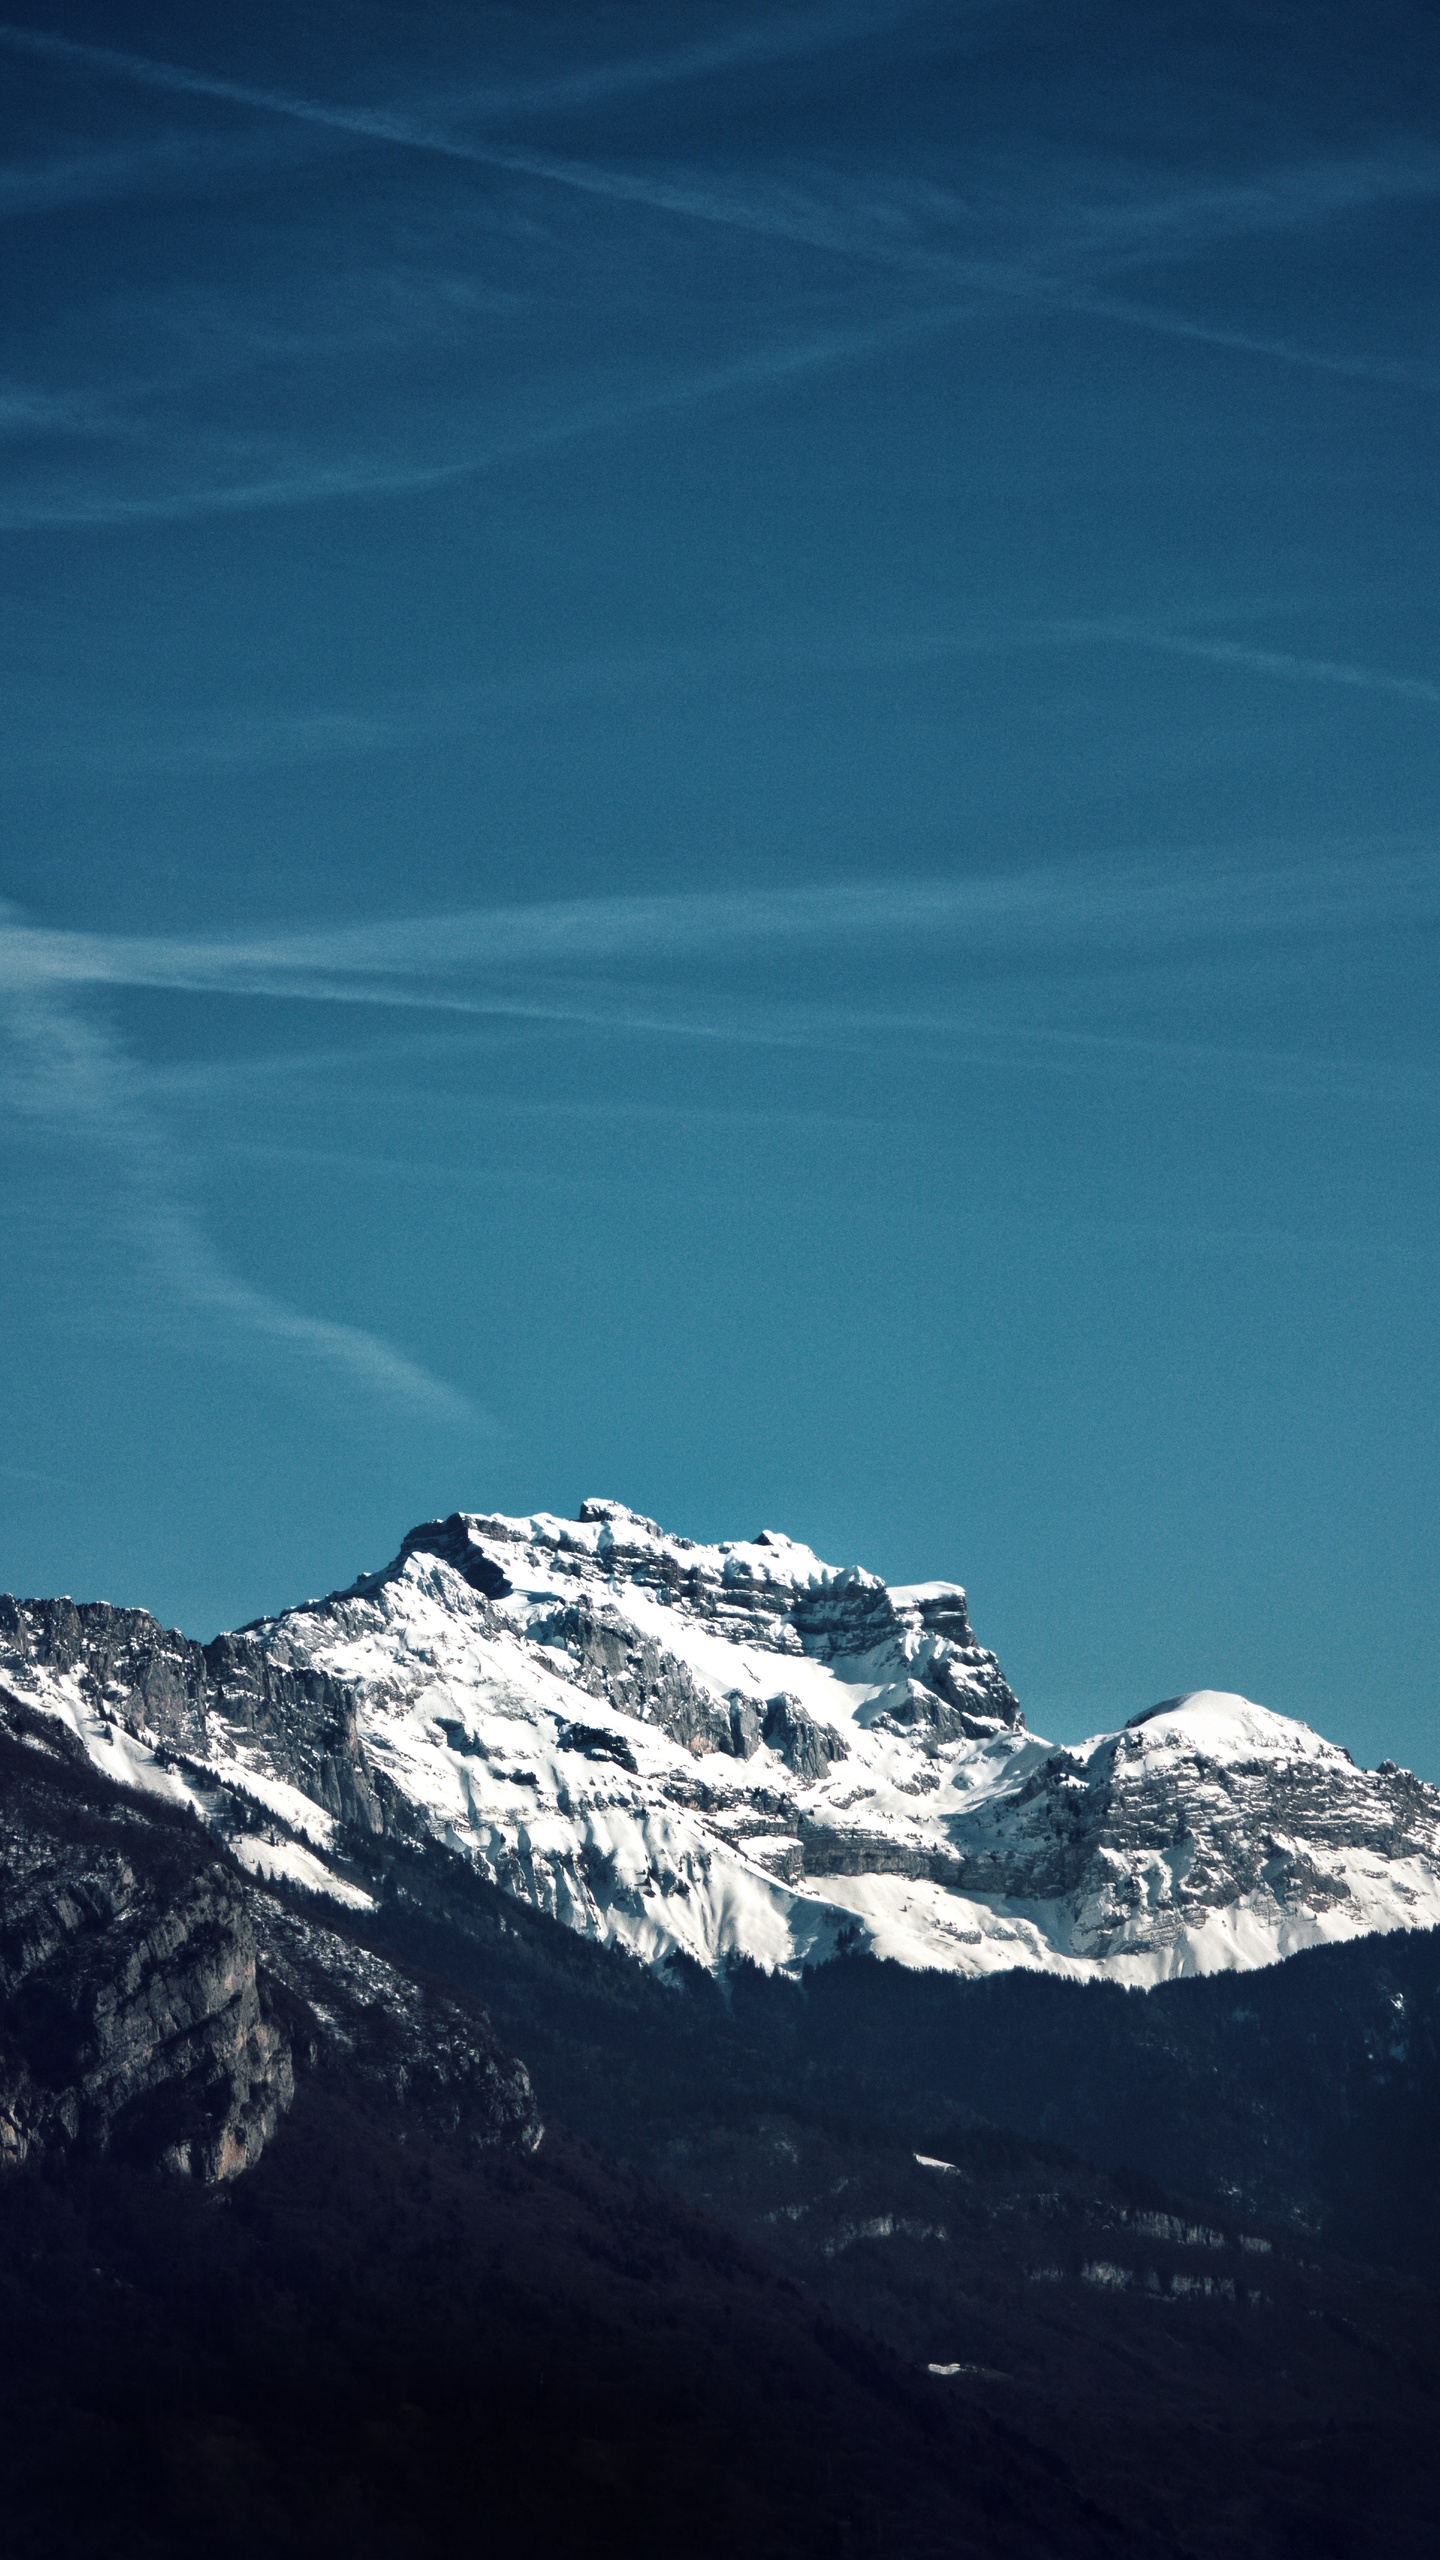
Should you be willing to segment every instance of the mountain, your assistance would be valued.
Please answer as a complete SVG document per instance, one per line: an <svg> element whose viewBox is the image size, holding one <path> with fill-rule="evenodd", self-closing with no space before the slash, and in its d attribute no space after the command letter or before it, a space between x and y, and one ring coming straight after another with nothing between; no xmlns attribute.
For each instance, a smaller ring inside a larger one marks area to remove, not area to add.
<svg viewBox="0 0 1440 2560"><path fill-rule="evenodd" d="M1309 1946L1440 1923L1440 1792L1388 1762L1369 1773L1308 1727L1239 1698L1200 1689L1079 1746L1056 1748L1031 1732L993 1654L977 1645L958 1584L891 1586L857 1567L834 1568L778 1532L709 1547L671 1534L615 1502L586 1501L576 1519L458 1514L414 1528L384 1570L203 1648L106 1604L0 1602L0 1675L37 1710L60 1716L102 1771L200 1808L246 1867L365 1908L378 1842L432 1841L567 1927L645 1958L796 1969L857 1947L912 1967L969 1975L1018 1968L1133 1984L1267 1965Z"/></svg>
<svg viewBox="0 0 1440 2560"><path fill-rule="evenodd" d="M538 2115L530 2079L471 1998L254 1880L182 1805L102 1776L59 1719L0 1698L0 2311L7 2383L0 2409L0 2511L12 2560L179 2560L190 2553L367 2560L482 2546L498 2560L659 2560L673 2551L814 2556L892 2548L929 2560L962 2548L983 2560L1108 2559L1125 2541L1120 2518L1095 2510L1061 2461L835 2318L726 2228ZM1140 2552L1170 2560L1171 2542L1147 2528Z"/></svg>
<svg viewBox="0 0 1440 2560"><path fill-rule="evenodd" d="M0 2423L0 2509L16 2560L180 2560L181 2553L436 2554L480 2535L498 2560L685 2552L1102 2560L1420 2560L1440 2495L1436 2295L1415 2271L1437 2234L1431 2171L1440 2035L1440 1936L1422 1931L1313 1950L1253 1976L1170 1981L1146 1995L1018 1968L980 1978L920 1972L851 1952L803 1973L649 1965L518 1900L423 1828L381 1827L363 1888L323 1892L255 1860L297 1842L223 1827L246 1801L166 1747L131 1743L140 1787L104 1775L65 1717L11 1690L0 1697L0 2291L8 2370ZM210 1657L216 1690L283 1715L308 1704L307 1747L343 1767L347 1728L317 1723L327 1700L240 1643ZM198 1665L115 1613L109 1659L179 1719Z"/></svg>

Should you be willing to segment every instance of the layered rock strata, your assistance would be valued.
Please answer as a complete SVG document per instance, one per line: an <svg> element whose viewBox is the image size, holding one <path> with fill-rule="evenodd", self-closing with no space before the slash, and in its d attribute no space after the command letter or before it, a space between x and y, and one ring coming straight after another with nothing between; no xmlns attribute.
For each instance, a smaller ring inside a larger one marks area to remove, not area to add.
<svg viewBox="0 0 1440 2560"><path fill-rule="evenodd" d="M365 1901L368 1847L392 1832L465 1861L571 1927L661 1963L677 1950L712 1968L738 1957L793 1968L856 1944L912 1964L978 1972L1021 1964L1145 1983L1178 1973L1262 1964L1326 1939L1440 1922L1440 1793L1389 1764L1368 1773L1304 1725L1232 1697L1196 1691L1087 1744L1058 1750L1031 1733L994 1656L976 1643L963 1590L947 1582L892 1588L858 1568L835 1568L777 1532L712 1547L672 1535L615 1502L586 1502L574 1520L457 1513L411 1530L393 1564L338 1592L200 1648L133 1612L50 1602L0 1603L0 1670L116 1776L195 1802L249 1870Z"/></svg>

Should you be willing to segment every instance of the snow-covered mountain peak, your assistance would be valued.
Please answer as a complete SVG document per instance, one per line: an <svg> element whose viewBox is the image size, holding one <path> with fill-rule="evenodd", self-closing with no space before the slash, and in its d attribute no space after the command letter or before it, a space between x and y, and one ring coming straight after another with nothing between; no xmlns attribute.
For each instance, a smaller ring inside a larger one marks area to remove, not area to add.
<svg viewBox="0 0 1440 2560"><path fill-rule="evenodd" d="M751 1539L706 1544L672 1532L616 1501L588 1497L573 1520L543 1513L527 1516L457 1513L412 1529L402 1543L401 1556L422 1549L440 1553L471 1577L481 1560L508 1574L518 1547L542 1570L598 1574L610 1580L649 1583L683 1606L706 1588L744 1589L753 1586L780 1596L833 1588L886 1589L880 1578L857 1566L832 1567L801 1542L764 1528Z"/></svg>
<svg viewBox="0 0 1440 2560"><path fill-rule="evenodd" d="M944 1739L1024 1729L1020 1709L992 1654L975 1644L962 1587L940 1581L894 1591L863 1567L830 1565L805 1545L774 1531L709 1545L671 1534L619 1503L590 1499L575 1518L456 1513L409 1531L394 1565L355 1588L373 1591L422 1554L440 1558L489 1599L510 1625L544 1643L560 1606L603 1608L684 1662L723 1699L733 1690L767 1694L775 1685L773 1666L759 1657L782 1655L792 1666L829 1664L834 1678L799 1674L808 1705L841 1721L927 1723Z"/></svg>
<svg viewBox="0 0 1440 2560"><path fill-rule="evenodd" d="M265 1807L263 1837L248 1815L241 1858L350 1895L370 1890L363 1842L389 1829L436 1843L584 1934L617 1940L643 1959L796 1966L853 1943L909 1964L975 1972L1023 1965L1143 1984L1179 1973L1264 1964L1315 1941L1440 1922L1440 1793L1389 1764L1370 1774L1304 1724L1232 1694L1197 1689L1078 1745L1055 1748L1030 1732L994 1655L976 1643L959 1583L894 1585L773 1531L711 1545L675 1535L618 1502L590 1500L571 1518L456 1512L412 1529L390 1566L201 1651L130 1614L51 1603L0 1604L0 1670L65 1719L92 1756L207 1809L252 1799ZM180 1660L189 1662L184 1713L172 1705ZM159 1749L173 1728L186 1761Z"/></svg>
<svg viewBox="0 0 1440 2560"><path fill-rule="evenodd" d="M1282 1760L1302 1756L1350 1764L1350 1755L1300 1720L1282 1715L1235 1693L1201 1689L1159 1703L1129 1718L1123 1730L1132 1751L1170 1751L1218 1760L1269 1757ZM1121 1737L1101 1737L1101 1742Z"/></svg>

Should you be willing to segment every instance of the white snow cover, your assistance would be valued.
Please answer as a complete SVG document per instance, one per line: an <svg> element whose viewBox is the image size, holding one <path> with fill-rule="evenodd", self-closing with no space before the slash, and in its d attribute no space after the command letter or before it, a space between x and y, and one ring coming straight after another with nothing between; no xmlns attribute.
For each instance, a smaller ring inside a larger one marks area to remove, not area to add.
<svg viewBox="0 0 1440 2560"><path fill-rule="evenodd" d="M291 1611L258 1632L288 1660L309 1661L358 1685L365 1748L446 1843L569 1925L658 1961L677 1949L711 1968L735 1956L792 1968L852 1943L910 1965L976 1973L1022 1965L1143 1985L1174 1975L1268 1964L1306 1945L1396 1927L1440 1925L1440 1795L1401 1772L1367 1774L1307 1726L1229 1694L1200 1689L1073 1749L1058 1751L976 1694L965 1730L923 1717L944 1645L928 1629L965 1605L958 1584L894 1587L853 1568L837 1569L779 1533L707 1547L673 1536L616 1503L588 1503L579 1519L466 1515L439 1537L329 1602ZM738 1753L675 1737L658 1705L613 1702L556 1621L579 1601L650 1646L722 1714L785 1696L811 1720L834 1755L818 1772L788 1766L777 1738ZM984 1681L992 1658L961 1650L950 1679ZM813 1617L831 1604L862 1613L848 1633Z"/></svg>
<svg viewBox="0 0 1440 2560"><path fill-rule="evenodd" d="M234 1856L249 1873L268 1879L276 1878L300 1885L307 1891L325 1895L352 1908L375 1909L375 1898L352 1882L336 1874L319 1858L296 1841L271 1841L256 1835L245 1833L231 1843Z"/></svg>
<svg viewBox="0 0 1440 2560"><path fill-rule="evenodd" d="M1267 1755L1285 1760L1297 1754L1347 1763L1349 1754L1303 1725L1232 1693L1201 1689L1162 1703L1131 1719L1125 1730L1138 1736L1145 1752L1181 1755L1201 1752L1213 1758L1228 1756L1237 1760ZM1080 1749L1092 1752L1111 1737L1101 1735Z"/></svg>
<svg viewBox="0 0 1440 2560"><path fill-rule="evenodd" d="M792 1969L854 1945L908 1965L973 1974L1022 1966L1143 1986L1177 1975L1264 1966L1307 1946L1385 1929L1440 1926L1440 1793L1388 1764L1369 1774L1307 1726L1235 1695L1199 1689L1078 1746L1058 1749L1028 1731L993 1659L973 1643L958 1584L886 1585L775 1533L709 1547L673 1536L616 1503L589 1502L578 1519L462 1514L412 1533L393 1566L249 1631L282 1663L320 1668L354 1685L364 1755L446 1847L572 1928L659 1963L679 1951L712 1970L735 1958ZM334 1870L337 1824L229 1730L215 1733L214 1772L281 1819L235 1847L249 1865L353 1898L359 1888ZM203 1795L203 1776L162 1770L140 1742L95 1730L60 1682L53 1703L112 1774Z"/></svg>

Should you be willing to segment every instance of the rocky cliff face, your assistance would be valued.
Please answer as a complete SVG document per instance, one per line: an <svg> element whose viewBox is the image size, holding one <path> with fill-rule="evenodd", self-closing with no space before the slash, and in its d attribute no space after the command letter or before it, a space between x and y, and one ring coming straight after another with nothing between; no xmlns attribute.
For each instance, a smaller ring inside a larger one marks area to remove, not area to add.
<svg viewBox="0 0 1440 2560"><path fill-rule="evenodd" d="M393 1564L338 1593L199 1648L136 1613L57 1602L0 1602L0 1677L66 1727L109 1775L196 1805L245 1867L364 1904L377 1846L393 1833L464 1860L568 1926L660 1962L678 1949L711 1968L735 1956L791 1968L856 1944L911 1964L975 1973L1020 1965L1148 1983L1173 1974L1263 1963L1322 1940L1440 1922L1440 1793L1388 1765L1368 1774L1302 1724L1202 1691L1076 1749L1056 1750L1031 1733L993 1655L975 1643L962 1589L945 1582L893 1589L858 1568L835 1568L779 1534L703 1547L609 1502L587 1502L575 1520L458 1514L412 1529Z"/></svg>
<svg viewBox="0 0 1440 2560"><path fill-rule="evenodd" d="M860 1660L891 1675L882 1711L941 1730L985 1735L1021 1724L1019 1705L992 1654L975 1644L961 1587L940 1583L895 1591L859 1567L830 1567L793 1540L763 1530L754 1540L708 1547L675 1535L615 1502L589 1500L573 1524L546 1515L527 1520L457 1513L410 1531L396 1561L432 1554L454 1567L471 1587L500 1603L521 1601L502 1613L546 1642L546 1620L523 1597L552 1582L560 1595L570 1588L611 1593L610 1619L636 1637L636 1608L652 1602L668 1612L654 1658L664 1663L663 1633L682 1622L734 1645L838 1666ZM685 1676L684 1658L671 1655L670 1671ZM747 1757L747 1737L727 1746ZM759 1731L748 1732L748 1749L755 1749Z"/></svg>
<svg viewBox="0 0 1440 2560"><path fill-rule="evenodd" d="M0 1778L0 2157L9 2165L70 2148L145 2157L211 2181L232 2177L256 2160L294 2094L291 2040L261 1990L252 1903L242 1878L184 1816L99 1800L47 1722L1 1697Z"/></svg>
<svg viewBox="0 0 1440 2560"><path fill-rule="evenodd" d="M405 2105L425 2123L467 2143L533 2143L539 2132L527 2079L478 2018L275 1901L226 1853L180 1797L127 1791L101 1775L69 1722L9 1689L0 1689L0 2167L73 2152L160 2167L213 2184L238 2176L257 2160L294 2098L297 2073L342 2074L375 2101ZM167 1659L159 1630L93 1623L110 1668L125 1644L148 1675ZM182 1681L163 1668L158 1675L178 1714L193 1712Z"/></svg>
<svg viewBox="0 0 1440 2560"><path fill-rule="evenodd" d="M205 1646L160 1626L143 1611L61 1599L18 1601L0 1594L0 1658L25 1681L31 1671L47 1673L97 1715L169 1749L203 1758L259 1752L267 1769L349 1824L378 1831L382 1822L358 1732L352 1689L308 1665L285 1665L245 1635L222 1634Z"/></svg>

